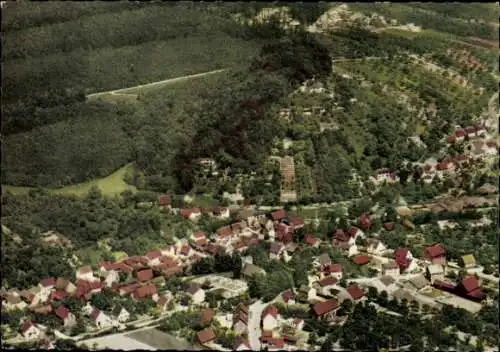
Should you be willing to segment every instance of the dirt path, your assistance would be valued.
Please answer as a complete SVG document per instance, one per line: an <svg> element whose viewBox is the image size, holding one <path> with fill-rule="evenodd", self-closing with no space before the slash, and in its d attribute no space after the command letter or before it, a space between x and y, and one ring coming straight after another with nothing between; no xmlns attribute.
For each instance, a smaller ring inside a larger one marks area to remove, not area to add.
<svg viewBox="0 0 500 352"><path fill-rule="evenodd" d="M225 71L225 69L216 70L197 74L183 76L154 82L142 85L139 85L131 87L123 88L116 90L107 91L89 94L85 96L88 99L98 98L100 96L109 95L107 94L116 95L136 95L136 93L130 91L136 89L145 88L149 88L166 84L176 83L194 78L202 77L208 75Z"/></svg>

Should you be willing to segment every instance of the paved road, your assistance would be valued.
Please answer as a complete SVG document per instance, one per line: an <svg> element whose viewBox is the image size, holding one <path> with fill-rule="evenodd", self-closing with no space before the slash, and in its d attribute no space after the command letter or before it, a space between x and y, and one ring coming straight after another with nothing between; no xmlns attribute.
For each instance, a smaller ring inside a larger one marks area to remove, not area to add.
<svg viewBox="0 0 500 352"><path fill-rule="evenodd" d="M265 303L259 300L253 304L249 307L248 328L248 335L250 346L252 350L256 351L260 350L261 346L260 342L261 330L260 325L262 312L269 303Z"/></svg>
<svg viewBox="0 0 500 352"><path fill-rule="evenodd" d="M127 93L128 90L139 88L149 88L160 85L180 82L181 81L188 80L194 78L202 77L208 75L225 71L225 69L216 70L197 74L183 76L150 83L147 84L124 88L115 90L93 93L86 96L87 99L94 98L105 95L109 94L116 95L123 95L136 94L134 93Z"/></svg>

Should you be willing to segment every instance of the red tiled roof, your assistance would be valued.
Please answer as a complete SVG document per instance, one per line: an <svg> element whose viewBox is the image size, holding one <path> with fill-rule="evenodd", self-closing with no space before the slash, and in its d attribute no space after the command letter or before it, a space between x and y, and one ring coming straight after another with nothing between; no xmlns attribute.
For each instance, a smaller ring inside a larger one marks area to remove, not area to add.
<svg viewBox="0 0 500 352"><path fill-rule="evenodd" d="M55 310L55 314L62 320L65 320L69 315L70 311L65 306L61 305L60 307Z"/></svg>
<svg viewBox="0 0 500 352"><path fill-rule="evenodd" d="M136 272L136 278L140 281L147 281L153 278L153 273L152 269L146 269L144 270L143 270Z"/></svg>
<svg viewBox="0 0 500 352"><path fill-rule="evenodd" d="M291 242L293 239L293 228L294 227L281 223L274 225L275 231L275 236L277 240L282 242L285 243Z"/></svg>
<svg viewBox="0 0 500 352"><path fill-rule="evenodd" d="M45 287L55 286L56 282L56 279L54 278L46 278L41 281L41 285Z"/></svg>
<svg viewBox="0 0 500 352"><path fill-rule="evenodd" d="M27 331L33 326L36 327L34 323L30 320L26 320L22 325L20 329L21 333L23 333L23 334Z"/></svg>
<svg viewBox="0 0 500 352"><path fill-rule="evenodd" d="M496 141L487 141L486 143L487 147L492 148L496 148L497 146L497 145Z"/></svg>
<svg viewBox="0 0 500 352"><path fill-rule="evenodd" d="M338 282L337 281L335 278L331 277L327 277L317 283L322 287L333 285L334 285Z"/></svg>
<svg viewBox="0 0 500 352"><path fill-rule="evenodd" d="M235 340L233 347L233 350L236 350L243 345L243 348L247 350L251 350L251 348L247 340L240 336L238 336Z"/></svg>
<svg viewBox="0 0 500 352"><path fill-rule="evenodd" d="M211 341L215 339L216 338L215 334L211 328L206 328L206 329L199 331L197 334L198 341L203 344Z"/></svg>
<svg viewBox="0 0 500 352"><path fill-rule="evenodd" d="M284 339L282 338L271 338L267 339L267 344L275 348L283 348L284 346Z"/></svg>
<svg viewBox="0 0 500 352"><path fill-rule="evenodd" d="M276 319L279 314L278 309L273 305L268 305L264 310L261 316L263 320L267 315L271 315L272 316Z"/></svg>
<svg viewBox="0 0 500 352"><path fill-rule="evenodd" d="M450 166L451 168L451 163L449 162L442 162L437 164L436 168L438 171L442 171L447 170Z"/></svg>
<svg viewBox="0 0 500 352"><path fill-rule="evenodd" d="M244 226L241 222L238 222L234 223L230 225L233 232L238 232L242 230Z"/></svg>
<svg viewBox="0 0 500 352"><path fill-rule="evenodd" d="M352 285L346 288L347 291L354 300L357 300L362 298L363 296L364 298L364 291L357 285Z"/></svg>
<svg viewBox="0 0 500 352"><path fill-rule="evenodd" d="M59 290L51 293L51 300L62 300L69 295L66 291L63 291Z"/></svg>
<svg viewBox="0 0 500 352"><path fill-rule="evenodd" d="M370 257L366 255L358 255L354 257L353 258L353 262L358 265L364 265L369 263L370 261Z"/></svg>
<svg viewBox="0 0 500 352"><path fill-rule="evenodd" d="M316 303L313 307L314 312L317 316L321 316L334 310L338 308L339 304L337 299L330 299L323 302Z"/></svg>
<svg viewBox="0 0 500 352"><path fill-rule="evenodd" d="M171 204L171 200L170 196L166 195L161 195L163 196L159 196L159 205L162 206L167 206Z"/></svg>
<svg viewBox="0 0 500 352"><path fill-rule="evenodd" d="M156 285L152 284L151 284L137 288L133 294L134 299L143 299L143 298L152 296L158 292L157 289Z"/></svg>
<svg viewBox="0 0 500 352"><path fill-rule="evenodd" d="M426 249L426 254L427 252L428 257L433 258L431 259L441 257L445 255L445 251L444 247L440 244L438 243Z"/></svg>
<svg viewBox="0 0 500 352"><path fill-rule="evenodd" d="M274 254L278 254L282 249L283 247L284 246L279 243L273 242L270 246L270 253Z"/></svg>
<svg viewBox="0 0 500 352"><path fill-rule="evenodd" d="M297 216L290 216L290 218L289 219L291 224L296 227L302 226L304 225L304 221L301 217Z"/></svg>
<svg viewBox="0 0 500 352"><path fill-rule="evenodd" d="M204 232L195 232L193 235L195 239L199 239L204 238L206 237L206 233Z"/></svg>
<svg viewBox="0 0 500 352"><path fill-rule="evenodd" d="M276 211L271 213L271 216L274 221L280 221L286 218L287 217L287 213L282 209L280 209Z"/></svg>
<svg viewBox="0 0 500 352"><path fill-rule="evenodd" d="M479 283L479 282L475 276L470 276L462 280L461 284L465 289L467 292L471 292L480 288Z"/></svg>
<svg viewBox="0 0 500 352"><path fill-rule="evenodd" d="M305 243L306 243L311 246L313 246L317 244L318 243L318 239L312 235L306 235L304 239Z"/></svg>
<svg viewBox="0 0 500 352"><path fill-rule="evenodd" d="M337 229L334 234L334 239L341 242L347 242L349 239L350 238L348 233L347 233L341 229Z"/></svg>
<svg viewBox="0 0 500 352"><path fill-rule="evenodd" d="M455 135L457 138L461 137L465 137L466 133L463 129L460 129L455 131Z"/></svg>
<svg viewBox="0 0 500 352"><path fill-rule="evenodd" d="M186 244L181 247L180 254L185 255L189 254L189 253L191 249L191 247L187 244Z"/></svg>
<svg viewBox="0 0 500 352"><path fill-rule="evenodd" d="M180 210L180 214L185 218L189 218L191 214L196 214L200 213L200 209L198 208L189 208L187 209L182 209Z"/></svg>
<svg viewBox="0 0 500 352"><path fill-rule="evenodd" d="M288 290L289 291L286 291L282 293L282 297L285 302L288 302L293 299L295 295L294 294L292 291Z"/></svg>
<svg viewBox="0 0 500 352"><path fill-rule="evenodd" d="M123 294L127 294L131 293L137 289L137 288L141 286L137 283L132 284L121 287L120 288L120 292L123 292Z"/></svg>
<svg viewBox="0 0 500 352"><path fill-rule="evenodd" d="M354 237L359 230L358 228L353 226L354 227L352 227L347 231L349 232L347 232L350 237Z"/></svg>
<svg viewBox="0 0 500 352"><path fill-rule="evenodd" d="M225 226L223 227L218 229L217 231L217 235L220 237L227 237L231 235L232 235L232 230L230 226Z"/></svg>
<svg viewBox="0 0 500 352"><path fill-rule="evenodd" d="M337 264L332 264L328 266L326 270L330 273L335 273L344 271L343 270L341 264Z"/></svg>
<svg viewBox="0 0 500 352"><path fill-rule="evenodd" d="M367 215L362 215L359 219L360 227L365 230L367 230L371 228L372 224L369 216Z"/></svg>
<svg viewBox="0 0 500 352"><path fill-rule="evenodd" d="M394 230L395 226L395 224L391 222L392 223L384 223L383 227L384 227L385 230L390 231Z"/></svg>
<svg viewBox="0 0 500 352"><path fill-rule="evenodd" d="M424 167L424 171L428 172L429 171L432 169L432 165L428 164L425 164Z"/></svg>
<svg viewBox="0 0 500 352"><path fill-rule="evenodd" d="M215 314L215 312L213 309L209 308L202 310L201 323L202 324L209 324L212 320Z"/></svg>
<svg viewBox="0 0 500 352"><path fill-rule="evenodd" d="M155 251L151 251L146 254L146 257L148 257L148 259L152 260L157 258L161 256L162 256L161 251L159 250L153 250Z"/></svg>
<svg viewBox="0 0 500 352"><path fill-rule="evenodd" d="M408 249L404 248L399 248L395 251L394 256L394 258L399 267L406 268L409 266L410 262L411 261L407 259L408 251L409 253Z"/></svg>

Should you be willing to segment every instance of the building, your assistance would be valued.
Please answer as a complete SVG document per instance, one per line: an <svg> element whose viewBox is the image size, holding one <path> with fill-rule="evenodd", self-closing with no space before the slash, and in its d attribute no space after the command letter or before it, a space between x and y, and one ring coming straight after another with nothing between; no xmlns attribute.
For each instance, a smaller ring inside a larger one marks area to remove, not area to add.
<svg viewBox="0 0 500 352"><path fill-rule="evenodd" d="M240 336L238 336L235 340L233 347L233 351L246 351L251 350L251 348L249 343L247 340Z"/></svg>
<svg viewBox="0 0 500 352"><path fill-rule="evenodd" d="M76 323L76 319L74 315L69 311L69 309L62 305L55 310L56 317L57 316L63 321L64 325L64 327L71 327L75 325Z"/></svg>
<svg viewBox="0 0 500 352"><path fill-rule="evenodd" d="M236 308L236 309L233 315L233 321L232 330L237 334L246 334L248 329L248 307L245 306L241 304L239 304Z"/></svg>
<svg viewBox="0 0 500 352"><path fill-rule="evenodd" d="M186 289L185 291L188 296L191 297L192 302L197 305L198 305L205 301L205 291L202 289L200 284L196 283L191 283Z"/></svg>
<svg viewBox="0 0 500 352"><path fill-rule="evenodd" d="M270 259L279 260L285 251L285 247L282 244L274 242L270 244Z"/></svg>
<svg viewBox="0 0 500 352"><path fill-rule="evenodd" d="M399 276L400 272L400 268L396 262L390 262L386 264L384 264L382 265L382 269L383 275L386 275L391 276L395 278Z"/></svg>
<svg viewBox="0 0 500 352"><path fill-rule="evenodd" d="M318 248L320 244L320 243L319 239L314 236L309 234L305 236L304 240L306 244L314 248Z"/></svg>
<svg viewBox="0 0 500 352"><path fill-rule="evenodd" d="M142 281L142 282L151 280L153 277L154 276L153 273L152 269L145 269L136 272L136 277L138 281Z"/></svg>
<svg viewBox="0 0 500 352"><path fill-rule="evenodd" d="M439 264L432 264L427 266L426 271L427 277L433 284L435 280L440 280L440 281L444 280L444 277L445 273L443 265Z"/></svg>
<svg viewBox="0 0 500 352"><path fill-rule="evenodd" d="M99 329L103 329L111 327L115 325L114 321L108 316L104 313L94 308L91 314L90 313L91 319L94 323Z"/></svg>
<svg viewBox="0 0 500 352"><path fill-rule="evenodd" d="M461 281L455 288L455 293L465 298L475 301L481 301L485 299L486 295L482 291L478 279L474 276L469 276Z"/></svg>
<svg viewBox="0 0 500 352"><path fill-rule="evenodd" d="M329 320L333 318L335 316L336 312L339 308L339 303L337 299L332 298L323 302L320 302L313 305L313 311L314 313L318 319L324 319Z"/></svg>
<svg viewBox="0 0 500 352"><path fill-rule="evenodd" d="M399 267L401 272L406 271L410 272L418 268L418 266L411 253L408 249L404 248L399 248L395 251L394 255L394 259L397 264Z"/></svg>
<svg viewBox="0 0 500 352"><path fill-rule="evenodd" d="M266 331L272 330L278 327L278 322L280 317L279 313L277 309L274 305L268 305L264 310L261 315L263 330L268 330Z"/></svg>
<svg viewBox="0 0 500 352"><path fill-rule="evenodd" d="M446 254L444 247L442 244L438 243L426 249L425 253L426 257L427 260L434 264L446 265L446 258L445 254Z"/></svg>
<svg viewBox="0 0 500 352"><path fill-rule="evenodd" d="M287 218L287 214L284 209L280 209L271 213L271 217L274 222L279 222Z"/></svg>
<svg viewBox="0 0 500 352"><path fill-rule="evenodd" d="M460 264L465 268L472 268L476 266L476 261L472 253L467 255L465 255L460 258Z"/></svg>
<svg viewBox="0 0 500 352"><path fill-rule="evenodd" d="M346 290L350 297L353 301L360 301L364 299L365 299L364 291L358 286L358 285L354 284L346 288Z"/></svg>
<svg viewBox="0 0 500 352"><path fill-rule="evenodd" d="M77 280L92 281L99 280L94 277L92 268L89 266L85 266L80 268L76 271L76 278Z"/></svg>
<svg viewBox="0 0 500 352"><path fill-rule="evenodd" d="M214 332L211 328L207 328L202 330L197 333L197 338L198 342L202 345L204 345L216 339L216 336Z"/></svg>
<svg viewBox="0 0 500 352"><path fill-rule="evenodd" d="M366 246L366 250L369 254L382 255L387 249L386 247L381 241L377 240L367 240Z"/></svg>
<svg viewBox="0 0 500 352"><path fill-rule="evenodd" d="M356 255L358 256L354 256L353 259L352 259L355 264L360 265L365 265L369 263L370 261L370 257L366 255Z"/></svg>
<svg viewBox="0 0 500 352"><path fill-rule="evenodd" d="M42 333L42 332L35 323L29 320L24 322L21 326L20 331L22 335L25 340L35 340L41 337Z"/></svg>
<svg viewBox="0 0 500 352"><path fill-rule="evenodd" d="M316 291L325 296L330 296L331 294L331 289L333 289L337 283L337 280L333 277L329 276L319 281L315 284Z"/></svg>
<svg viewBox="0 0 500 352"><path fill-rule="evenodd" d="M130 313L124 308L116 305L112 312L118 322L123 323L124 323L130 319Z"/></svg>
<svg viewBox="0 0 500 352"><path fill-rule="evenodd" d="M281 296L282 299L285 304L295 304L295 294L290 290L289 290L282 293Z"/></svg>

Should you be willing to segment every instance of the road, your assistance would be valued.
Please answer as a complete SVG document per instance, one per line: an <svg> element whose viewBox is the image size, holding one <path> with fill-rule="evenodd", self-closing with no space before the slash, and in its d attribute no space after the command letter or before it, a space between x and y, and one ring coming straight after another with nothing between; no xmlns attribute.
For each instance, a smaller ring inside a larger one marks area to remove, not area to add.
<svg viewBox="0 0 500 352"><path fill-rule="evenodd" d="M207 72L196 74L183 76L154 82L142 85L139 85L131 87L123 88L116 90L107 91L94 93L86 95L86 99L98 98L98 97L110 94L115 95L135 95L135 93L129 93L126 91L141 88L149 88L160 85L167 84L175 83L194 78L197 78L220 72L225 71L225 69L218 69L220 70L215 70Z"/></svg>
<svg viewBox="0 0 500 352"><path fill-rule="evenodd" d="M272 302L265 303L260 300L249 306L248 329L248 338L250 346L253 351L259 351L261 348L260 338L261 336L261 330L260 326L262 311Z"/></svg>

